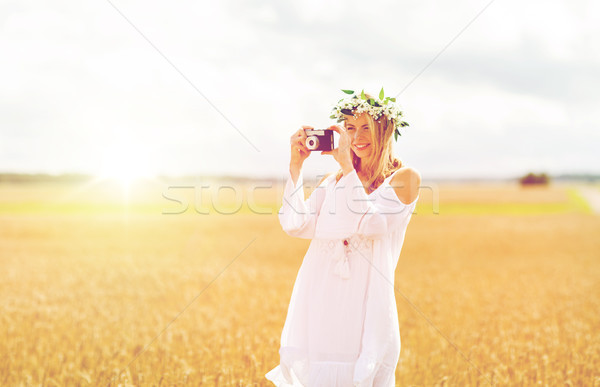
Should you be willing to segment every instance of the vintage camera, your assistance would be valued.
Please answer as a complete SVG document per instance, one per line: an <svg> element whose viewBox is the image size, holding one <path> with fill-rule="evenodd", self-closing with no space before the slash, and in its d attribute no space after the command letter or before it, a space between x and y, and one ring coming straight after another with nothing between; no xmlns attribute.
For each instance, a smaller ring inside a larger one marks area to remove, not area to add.
<svg viewBox="0 0 600 387"><path fill-rule="evenodd" d="M329 151L333 150L334 146L334 138L332 129L304 129L307 136L305 144L310 151Z"/></svg>

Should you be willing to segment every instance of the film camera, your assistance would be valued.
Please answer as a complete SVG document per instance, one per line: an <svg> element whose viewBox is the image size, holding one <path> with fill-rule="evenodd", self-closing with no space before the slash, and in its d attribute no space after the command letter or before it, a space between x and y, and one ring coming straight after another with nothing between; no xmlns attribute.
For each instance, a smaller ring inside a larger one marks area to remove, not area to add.
<svg viewBox="0 0 600 387"><path fill-rule="evenodd" d="M307 148L311 151L329 151L333 150L334 146L334 141L333 130L329 129L304 129L307 136L305 144Z"/></svg>

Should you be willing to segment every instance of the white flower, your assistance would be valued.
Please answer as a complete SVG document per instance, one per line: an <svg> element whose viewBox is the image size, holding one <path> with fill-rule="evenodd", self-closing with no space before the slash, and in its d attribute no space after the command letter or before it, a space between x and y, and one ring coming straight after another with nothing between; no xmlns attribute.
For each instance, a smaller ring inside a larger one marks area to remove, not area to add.
<svg viewBox="0 0 600 387"><path fill-rule="evenodd" d="M359 115L366 112L370 114L375 120L378 120L384 116L393 123L397 131L403 122L401 120L403 113L400 109L389 97L384 100L378 98L374 98L374 101L381 106L372 106L366 99L351 97L340 100L332 109L331 118L335 118L339 122L343 122L345 115L342 111L344 109L351 110L355 119ZM387 105L385 103L387 99Z"/></svg>

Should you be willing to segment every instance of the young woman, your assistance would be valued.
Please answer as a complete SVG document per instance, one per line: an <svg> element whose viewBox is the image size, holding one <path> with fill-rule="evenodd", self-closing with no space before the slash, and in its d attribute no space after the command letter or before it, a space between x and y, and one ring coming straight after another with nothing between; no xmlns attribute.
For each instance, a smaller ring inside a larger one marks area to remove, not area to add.
<svg viewBox="0 0 600 387"><path fill-rule="evenodd" d="M332 117L344 122L343 126L333 125L328 128L339 133L338 148L320 154L332 155L340 166L340 170L323 178L308 199L304 201L302 171L302 164L311 153L306 146L305 125L291 137L291 161L279 216L283 230L291 236L312 240L297 275L281 337L280 363L264 376L278 386L362 386L394 386L401 345L394 287L394 273L404 240L405 232L418 199L420 176L416 169L404 166L392 153L392 135L399 127L408 125L399 118L403 115L390 98L383 100L383 90L378 100L365 93L338 102Z"/></svg>

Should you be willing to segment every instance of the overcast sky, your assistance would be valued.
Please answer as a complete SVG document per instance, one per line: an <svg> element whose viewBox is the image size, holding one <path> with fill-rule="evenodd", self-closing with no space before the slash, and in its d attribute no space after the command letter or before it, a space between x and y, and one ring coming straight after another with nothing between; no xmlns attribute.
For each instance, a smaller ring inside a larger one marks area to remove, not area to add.
<svg viewBox="0 0 600 387"><path fill-rule="evenodd" d="M226 174L281 177L287 170L290 156L289 137L302 125L326 127L336 122L328 117L333 104L345 95L339 89L363 90L376 94L383 85L387 95L397 96L410 125L395 145L395 155L421 172L424 179L442 177L513 177L528 171L553 173L600 172L600 119L597 111L600 104L600 1L575 1L460 0L451 2L417 1L204 1L152 2L111 0L73 1L5 0L0 5L0 172L77 172L107 174L126 169L133 174ZM333 171L338 167L332 157L314 153L305 163L305 173Z"/></svg>

